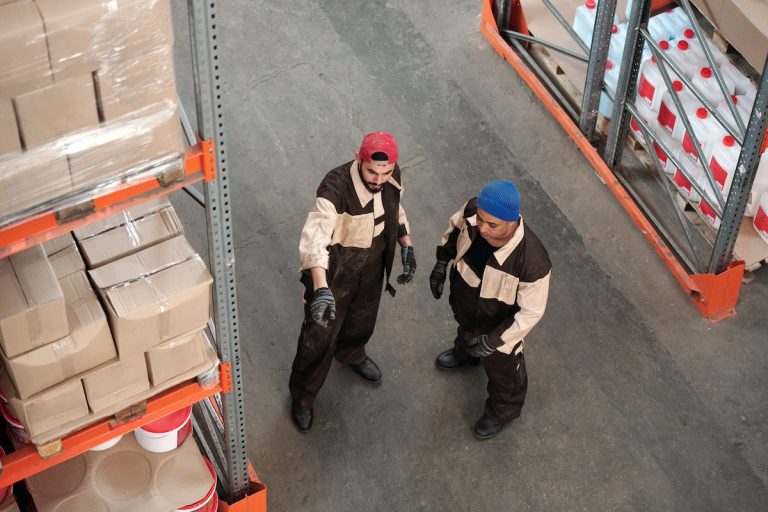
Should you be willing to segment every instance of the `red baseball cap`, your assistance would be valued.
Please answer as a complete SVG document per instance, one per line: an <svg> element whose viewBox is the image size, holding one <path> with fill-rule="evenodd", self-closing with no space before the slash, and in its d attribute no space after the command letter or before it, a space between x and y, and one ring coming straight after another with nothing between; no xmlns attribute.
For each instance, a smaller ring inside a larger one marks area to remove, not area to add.
<svg viewBox="0 0 768 512"><path fill-rule="evenodd" d="M387 163L391 164L396 163L399 157L398 147L394 136L386 132L372 132L365 135L360 147L358 154L361 161L368 162L372 161L372 154L380 152L387 155Z"/></svg>

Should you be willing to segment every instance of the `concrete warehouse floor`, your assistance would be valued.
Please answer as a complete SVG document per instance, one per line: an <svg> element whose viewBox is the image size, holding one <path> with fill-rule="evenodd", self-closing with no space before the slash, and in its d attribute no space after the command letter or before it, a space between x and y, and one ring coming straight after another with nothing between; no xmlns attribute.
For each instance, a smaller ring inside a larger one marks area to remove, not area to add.
<svg viewBox="0 0 768 512"><path fill-rule="evenodd" d="M228 166L231 174L243 367L246 389L249 456L268 486L270 511L488 511L768 511L768 349L768 270L758 271L754 282L743 287L735 318L713 325L701 318L664 266L570 140L514 72L488 45L479 31L479 0L363 0L294 0L290 2L230 0L218 4ZM385 372L382 385L370 388L348 368L334 365L316 404L314 430L302 435L291 425L287 384L302 315L301 288L298 279L298 238L319 181L326 171L352 158L364 132L390 129L399 138L406 191L404 203L412 225L418 266L415 284L382 301L379 324L368 350ZM476 441L469 430L482 411L486 380L479 367L456 373L439 372L432 363L438 352L449 347L455 330L446 297L435 302L427 287L436 245L450 215L490 178L513 178L522 190L524 215L548 247L554 267L548 312L526 342L530 387L523 415L492 441ZM175 0L180 85L187 107L192 106L185 1ZM205 252L203 212L184 194L174 196L192 242Z"/></svg>

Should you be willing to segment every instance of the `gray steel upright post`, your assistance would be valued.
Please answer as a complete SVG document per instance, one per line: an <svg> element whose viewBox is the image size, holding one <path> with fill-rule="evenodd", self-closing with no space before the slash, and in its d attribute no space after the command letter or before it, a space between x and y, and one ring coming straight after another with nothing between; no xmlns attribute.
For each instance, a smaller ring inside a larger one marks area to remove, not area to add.
<svg viewBox="0 0 768 512"><path fill-rule="evenodd" d="M644 41L639 32L640 26L646 26L649 18L651 6L651 0L635 0L632 5L622 62L622 66L618 80L614 102L614 108L604 154L604 160L610 168L615 168L620 161L629 125L630 117L624 107L626 101L634 97L636 88Z"/></svg>
<svg viewBox="0 0 768 512"><path fill-rule="evenodd" d="M496 10L496 19L497 27L500 31L508 28L509 24L509 20L511 11L511 6L512 0L495 0Z"/></svg>
<svg viewBox="0 0 768 512"><path fill-rule="evenodd" d="M599 105L611 35L617 0L600 0L597 5L597 10L585 83L579 123L580 131L590 140L594 139Z"/></svg>
<svg viewBox="0 0 768 512"><path fill-rule="evenodd" d="M225 453L227 457L227 499L232 503L246 496L249 484L244 415L244 401L239 348L239 334L235 279L235 260L231 216L228 173L222 115L222 91L220 76L219 44L215 0L188 0L195 86L199 131L202 139L215 138L217 179L204 185L208 233L209 253L215 284L214 303L214 314L217 345L221 361L231 363L232 391L223 395L222 412L224 419Z"/></svg>
<svg viewBox="0 0 768 512"><path fill-rule="evenodd" d="M760 157L760 149L765 135L768 122L768 58L766 60L757 94L747 127L740 155L715 242L709 266L709 273L720 273L726 270L731 260L736 240L747 203L747 199L752 188Z"/></svg>

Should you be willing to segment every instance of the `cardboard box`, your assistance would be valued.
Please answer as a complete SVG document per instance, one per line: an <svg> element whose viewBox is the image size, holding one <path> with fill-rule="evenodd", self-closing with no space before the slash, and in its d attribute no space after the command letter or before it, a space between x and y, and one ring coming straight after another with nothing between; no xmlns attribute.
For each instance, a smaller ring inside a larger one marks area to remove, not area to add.
<svg viewBox="0 0 768 512"><path fill-rule="evenodd" d="M768 51L768 3L756 0L693 0L694 4L725 38L758 72L762 73Z"/></svg>
<svg viewBox="0 0 768 512"><path fill-rule="evenodd" d="M3 357L8 373L20 398L26 399L33 395L114 358L117 354L105 315L98 300L92 290L85 274L81 272L64 278L60 282L66 301L66 311L71 333L61 339L37 348L15 357Z"/></svg>
<svg viewBox="0 0 768 512"><path fill-rule="evenodd" d="M172 47L162 47L152 52L114 65L102 67L96 74L97 94L100 107L106 122L114 121L121 118L127 119L136 118L152 110L165 109L175 110L178 104Z"/></svg>
<svg viewBox="0 0 768 512"><path fill-rule="evenodd" d="M16 395L15 390L7 373L3 369L0 378L0 389L8 400L9 406L15 417L20 420L32 437L65 423L86 417L89 412L82 383L79 378L72 379L48 389L25 400L19 399Z"/></svg>
<svg viewBox="0 0 768 512"><path fill-rule="evenodd" d="M16 501L14 494L9 492L6 497L0 505L0 512L21 512Z"/></svg>
<svg viewBox="0 0 768 512"><path fill-rule="evenodd" d="M43 242L42 247L44 251L49 258L58 252L76 244L71 232L65 234Z"/></svg>
<svg viewBox="0 0 768 512"><path fill-rule="evenodd" d="M21 150L21 146L19 136L14 109L10 100L0 98L0 155L8 153L17 153Z"/></svg>
<svg viewBox="0 0 768 512"><path fill-rule="evenodd" d="M180 221L172 208L166 208L99 234L79 241L82 254L90 269L94 269L111 262L124 257L161 242L180 235L183 231Z"/></svg>
<svg viewBox="0 0 768 512"><path fill-rule="evenodd" d="M90 128L97 128L99 124L93 79L91 75L87 74L61 81L47 87L18 96L14 99L22 142L26 148L30 149L72 133Z"/></svg>
<svg viewBox="0 0 768 512"><path fill-rule="evenodd" d="M60 338L66 336L69 330L63 292L41 247L35 246L0 261L0 340L1 349L7 357L13 357Z"/></svg>
<svg viewBox="0 0 768 512"><path fill-rule="evenodd" d="M85 269L85 265L77 247L73 240L73 244L60 251L48 257L55 276L59 280L76 273L82 273ZM71 235L69 240L72 240Z"/></svg>
<svg viewBox="0 0 768 512"><path fill-rule="evenodd" d="M130 59L149 53L158 48L167 48L173 46L174 40L170 0L160 0L149 2L145 0L109 0L110 10L93 33L96 47L109 49L109 62L125 62ZM119 40L120 44L116 46L115 42Z"/></svg>
<svg viewBox="0 0 768 512"><path fill-rule="evenodd" d="M104 143L91 145L76 152L70 152L69 157L73 187L77 189L115 178L127 179L139 173L159 174L166 171L184 169L183 157L184 148L178 111L166 108L142 116L106 123L94 133L94 139Z"/></svg>
<svg viewBox="0 0 768 512"><path fill-rule="evenodd" d="M190 368L198 366L206 361L206 344L209 343L201 331L197 331L167 341L148 350L145 355L150 380L153 386L158 386L184 373Z"/></svg>
<svg viewBox="0 0 768 512"><path fill-rule="evenodd" d="M45 26L50 59L54 80L59 81L79 75L90 74L99 68L100 55L111 50L95 44L101 20L108 12L107 2L99 0L68 0L64 3L60 0L35 0Z"/></svg>
<svg viewBox="0 0 768 512"><path fill-rule="evenodd" d="M164 453L153 453L143 450L132 435L126 435L110 450L98 452L87 452L28 478L27 484L38 512L86 512L97 511L124 512L166 512L186 506L204 497L215 482L191 435L178 449Z"/></svg>
<svg viewBox="0 0 768 512"><path fill-rule="evenodd" d="M205 265L183 237L177 237L96 270L91 270L90 275L104 303L118 350L121 357L143 352L160 343L204 327L209 319L212 278Z"/></svg>
<svg viewBox="0 0 768 512"><path fill-rule="evenodd" d="M11 154L0 156L0 222L4 223L35 209L47 201L57 198L72 191L72 184L66 158L62 156L57 156L50 151L32 151L15 155Z"/></svg>
<svg viewBox="0 0 768 512"><path fill-rule="evenodd" d="M52 84L52 79L45 33L43 23L37 8L33 2L17 2L0 6L0 53L3 57L0 61L0 98L9 98Z"/></svg>
<svg viewBox="0 0 768 512"><path fill-rule="evenodd" d="M76 239L83 240L123 225L130 221L141 218L165 208L171 207L171 203L165 195L157 198L146 201L123 211L85 225L74 230L73 233Z"/></svg>
<svg viewBox="0 0 768 512"><path fill-rule="evenodd" d="M150 388L144 355L139 354L134 356L112 361L84 374L82 379L88 403L92 412L96 413L108 408L114 404L138 395Z"/></svg>

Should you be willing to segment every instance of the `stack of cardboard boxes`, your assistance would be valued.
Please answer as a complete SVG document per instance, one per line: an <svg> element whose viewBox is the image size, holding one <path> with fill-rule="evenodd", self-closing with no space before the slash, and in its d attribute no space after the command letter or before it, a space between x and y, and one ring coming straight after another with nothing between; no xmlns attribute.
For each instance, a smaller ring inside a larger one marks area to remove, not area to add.
<svg viewBox="0 0 768 512"><path fill-rule="evenodd" d="M5 371L0 386L15 416L21 421L34 443L45 443L214 367L217 359L202 331L210 316L211 277L203 261L184 238L180 223L170 204L165 199L151 201L78 230L74 233L0 260L0 344Z"/></svg>
<svg viewBox="0 0 768 512"><path fill-rule="evenodd" d="M118 182L152 168L181 166L182 141L178 117L172 46L173 40L169 0L0 0L0 126L0 223L30 212L43 203L57 198L64 202L85 193L96 184Z"/></svg>

